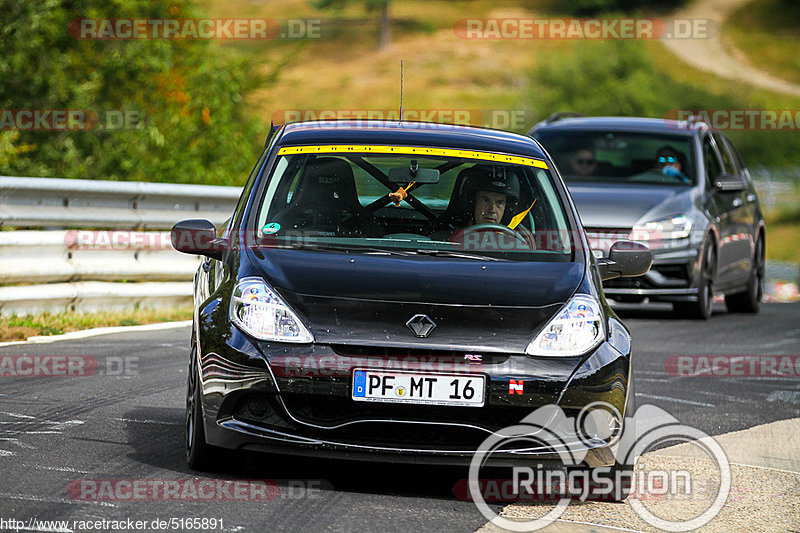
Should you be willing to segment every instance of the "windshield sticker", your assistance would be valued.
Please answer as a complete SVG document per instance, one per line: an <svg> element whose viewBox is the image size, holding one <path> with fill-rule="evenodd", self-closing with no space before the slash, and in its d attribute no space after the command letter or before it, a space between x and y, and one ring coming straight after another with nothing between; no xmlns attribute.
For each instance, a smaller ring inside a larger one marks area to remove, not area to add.
<svg viewBox="0 0 800 533"><path fill-rule="evenodd" d="M281 228L280 224L273 222L274 223L269 223L263 226L262 229L262 233L266 235L277 233L280 229Z"/></svg>
<svg viewBox="0 0 800 533"><path fill-rule="evenodd" d="M523 165L539 168L548 169L547 164L543 161L531 158L502 154L454 149L424 147L402 146L355 145L319 145L315 146L296 146L284 147L279 150L278 155L288 155L306 153L371 153L457 157Z"/></svg>

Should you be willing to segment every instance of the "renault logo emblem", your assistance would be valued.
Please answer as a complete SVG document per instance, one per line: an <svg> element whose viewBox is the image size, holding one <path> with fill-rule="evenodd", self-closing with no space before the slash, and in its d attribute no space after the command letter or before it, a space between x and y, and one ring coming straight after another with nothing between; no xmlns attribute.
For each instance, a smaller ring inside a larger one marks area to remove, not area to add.
<svg viewBox="0 0 800 533"><path fill-rule="evenodd" d="M426 337L436 328L436 324L427 316L423 314L417 314L410 319L406 324L416 336L422 338Z"/></svg>

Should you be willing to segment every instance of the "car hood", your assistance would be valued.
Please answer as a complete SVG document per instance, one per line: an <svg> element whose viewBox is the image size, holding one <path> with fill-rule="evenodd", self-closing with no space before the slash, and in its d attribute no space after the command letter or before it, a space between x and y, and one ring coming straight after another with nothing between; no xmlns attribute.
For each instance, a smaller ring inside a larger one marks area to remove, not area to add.
<svg viewBox="0 0 800 533"><path fill-rule="evenodd" d="M318 343L350 345L523 353L526 347L536 334L574 293L582 281L584 268L582 263L561 262L543 263L507 261L452 260L439 257L409 257L331 252L274 249L263 253L249 251L248 255L257 275L263 276L280 295L302 318ZM437 325L426 338L417 337L405 323L420 313L428 317Z"/></svg>
<svg viewBox="0 0 800 533"><path fill-rule="evenodd" d="M567 185L581 217L583 225L588 228L631 228L638 222L643 222L685 211L686 205L692 194L692 189L682 186L637 185L629 184L622 185L599 183L575 183Z"/></svg>

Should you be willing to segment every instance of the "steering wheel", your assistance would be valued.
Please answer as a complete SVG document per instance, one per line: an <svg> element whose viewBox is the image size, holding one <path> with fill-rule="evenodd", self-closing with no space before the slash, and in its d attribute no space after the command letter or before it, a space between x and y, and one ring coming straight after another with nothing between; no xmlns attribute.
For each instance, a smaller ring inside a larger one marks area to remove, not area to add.
<svg viewBox="0 0 800 533"><path fill-rule="evenodd" d="M516 231L508 227L501 224L491 223L481 223L468 227L464 230L465 234L469 232L476 232L480 233L492 231L502 233L506 235L512 236L524 244L526 248L530 248L530 243L526 240L524 236Z"/></svg>

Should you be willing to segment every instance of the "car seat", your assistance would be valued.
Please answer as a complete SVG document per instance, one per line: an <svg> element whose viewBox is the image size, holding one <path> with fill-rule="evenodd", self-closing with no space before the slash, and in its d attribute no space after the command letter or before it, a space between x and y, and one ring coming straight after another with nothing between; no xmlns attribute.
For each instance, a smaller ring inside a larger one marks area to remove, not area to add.
<svg viewBox="0 0 800 533"><path fill-rule="evenodd" d="M283 226L296 230L315 232L319 235L330 236L374 236L380 231L380 227L372 215L359 203L352 168L345 160L331 157L321 157L309 162L300 179L290 205L277 215L275 220Z"/></svg>

